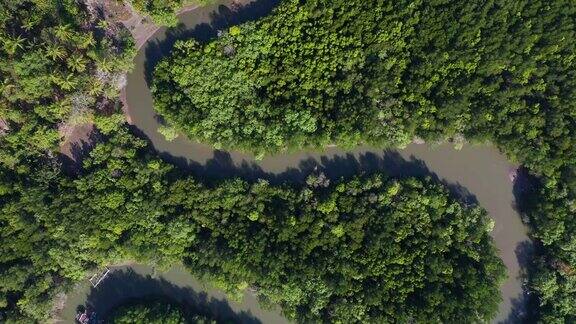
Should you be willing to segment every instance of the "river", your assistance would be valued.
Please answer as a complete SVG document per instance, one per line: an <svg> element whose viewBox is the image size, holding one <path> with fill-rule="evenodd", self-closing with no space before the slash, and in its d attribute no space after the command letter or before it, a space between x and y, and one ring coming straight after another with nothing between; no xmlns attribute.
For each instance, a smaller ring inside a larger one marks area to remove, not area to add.
<svg viewBox="0 0 576 324"><path fill-rule="evenodd" d="M188 12L180 16L181 25L171 30L160 28L140 50L135 60L135 70L129 74L125 93L128 113L134 126L151 141L154 147L163 157L180 166L185 167L198 177L210 180L234 176L240 176L248 179L265 178L273 182L287 181L300 182L310 173L321 171L333 178L366 172L383 171L394 176L429 175L448 185L453 192L469 202L476 202L486 209L496 224L492 234L508 272L508 278L502 286L503 299L495 323L519 321L517 315L523 311L524 299L520 277L522 266L526 261L526 254L530 247L527 230L515 208L515 188L508 174L516 167L493 147L488 145L476 146L466 145L460 150L455 150L450 144L434 145L419 145L413 144L402 150L388 150L372 147L361 147L351 150L344 150L334 147L321 152L305 151L268 156L258 162L253 156L236 152L218 151L209 146L191 141L182 136L169 143L157 132L160 120L154 113L152 99L148 86L151 71L159 59L168 54L175 40L192 37L205 41L216 35L218 29L222 29L226 26L267 14L277 1L265 0L250 4L238 10L227 1L220 1L216 4Z"/></svg>
<svg viewBox="0 0 576 324"><path fill-rule="evenodd" d="M86 280L76 286L73 292L67 296L66 305L59 315L59 320L64 323L74 323L77 305L92 305L98 313L101 319L117 306L127 301L136 300L144 298L158 298L178 303L190 309L199 309L201 313L209 314L215 317L219 322L232 323L288 323L285 319L279 315L279 311L264 310L259 305L256 297L248 292L244 293L242 300L238 302L230 301L222 291L206 285L197 280L182 266L176 266L166 271L158 272L148 266L136 264L112 267L111 272L95 290Z"/></svg>

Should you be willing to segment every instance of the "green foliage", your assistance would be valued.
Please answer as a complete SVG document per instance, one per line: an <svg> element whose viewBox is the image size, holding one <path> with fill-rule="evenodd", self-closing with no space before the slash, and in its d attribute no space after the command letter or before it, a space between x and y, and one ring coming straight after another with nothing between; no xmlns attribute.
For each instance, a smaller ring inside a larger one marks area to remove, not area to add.
<svg viewBox="0 0 576 324"><path fill-rule="evenodd" d="M177 130L174 128L167 126L166 126L163 125L158 128L158 132L163 135L166 140L168 141L172 141L176 139L179 135Z"/></svg>
<svg viewBox="0 0 576 324"><path fill-rule="evenodd" d="M95 116L93 121L98 130L104 134L109 134L114 131L118 131L121 126L125 123L125 116L121 113L117 113L108 116L102 115Z"/></svg>
<svg viewBox="0 0 576 324"><path fill-rule="evenodd" d="M47 317L52 297L59 291L84 278L90 269L120 260L130 259L165 266L184 262L195 275L216 283L233 294L248 287L256 289L263 302L280 305L287 316L299 322L333 321L353 322L405 320L428 321L483 321L494 316L500 299L498 290L505 271L487 230L488 219L483 209L465 207L452 199L444 188L425 179L387 180L380 175L329 184L321 176L308 180L309 185L299 188L272 186L263 181L251 184L236 178L207 188L149 154L147 144L121 128L110 133L106 141L97 145L85 161L81 176L72 179L46 167L36 170L32 178L2 168L1 183L9 184L0 196L0 234L4 243L0 246L0 295L5 296L4 307L12 318L27 316L42 321ZM135 317L153 314L139 308ZM391 186L399 188L393 197L389 194Z"/></svg>
<svg viewBox="0 0 576 324"><path fill-rule="evenodd" d="M153 324L216 324L216 321L206 316L195 314L186 314L179 305L158 301L140 301L120 306L113 310L107 322L114 324L138 324L142 323Z"/></svg>
<svg viewBox="0 0 576 324"><path fill-rule="evenodd" d="M61 136L56 128L58 124L73 125L93 114L105 133L113 125L105 120L113 103L110 99L115 100L124 75L132 66L132 59L135 53L134 43L126 30L116 26L110 32L100 33L95 30L100 18L92 17L77 1L20 1L4 0L0 6L0 53L0 165L24 172L36 161L54 158ZM117 120L117 116L110 118Z"/></svg>
<svg viewBox="0 0 576 324"><path fill-rule="evenodd" d="M535 237L542 243L541 251L535 256L535 268L530 279L530 286L538 297L540 321L544 323L566 323L576 321L576 222L574 218L576 211L576 188L574 181L574 174L566 173L555 179L548 179L538 192L533 206L527 211L532 223Z"/></svg>
<svg viewBox="0 0 576 324"><path fill-rule="evenodd" d="M532 278L532 288L539 293L540 309L540 320L544 323L568 323L576 320L576 316L574 310L576 299L575 289L576 285L576 273L573 267L560 261L552 262L548 264L542 260L538 261L536 275Z"/></svg>
<svg viewBox="0 0 576 324"><path fill-rule="evenodd" d="M142 323L151 324L216 324L216 321L206 316L198 314L191 314L183 310L180 305L159 301L145 301L143 300L129 303L118 307L113 310L106 323L117 324L138 324Z"/></svg>
<svg viewBox="0 0 576 324"><path fill-rule="evenodd" d="M344 227L342 225L338 225L338 226L332 228L331 232L339 238L343 236L345 233Z"/></svg>
<svg viewBox="0 0 576 324"><path fill-rule="evenodd" d="M442 188L427 181L360 178L330 185L322 176L309 178L307 187L298 189L232 180L208 188L181 174L148 153L145 142L127 133L121 115L111 112L124 73L131 68L135 47L127 32L91 16L77 1L3 0L0 6L0 272L0 312L13 320L46 322L55 295L86 276L87 270L119 260L132 259L166 266L185 260L192 271L235 293L250 285L265 303L279 304L289 317L301 322L324 321L345 322L368 321L476 322L490 319L498 305L497 285L504 273L486 231L493 226L480 209L467 209L452 201ZM573 1L364 1L286 0L267 18L231 28L220 39L202 46L193 41L178 42L174 56L158 65L154 87L156 109L181 132L220 147L234 147L263 154L295 147L369 143L391 146L405 145L416 136L429 141L449 139L493 142L513 160L524 163L543 182L528 213L535 237L543 244L530 285L538 299L542 323L576 321L576 226L575 73L576 6ZM77 179L61 175L55 153L60 137L56 125L77 123L91 118L106 140L92 151ZM186 1L133 0L134 7L162 24L175 25L175 13Z"/></svg>
<svg viewBox="0 0 576 324"><path fill-rule="evenodd" d="M194 241L185 260L191 270L233 292L243 281L255 288L262 301L281 306L286 316L298 322L388 322L392 321L441 322L472 322L488 320L495 314L500 300L498 286L504 275L504 266L498 258L487 229L489 222L484 211L478 208L466 209L451 199L445 189L426 180L408 179L395 182L384 180L380 175L368 178L357 178L325 187L306 187L299 190L273 187L264 182L249 185L237 180L225 182L204 195L189 195L189 180L178 180L173 187L171 197L183 199L182 211L200 225L198 235L203 239ZM391 183L402 183L401 188L393 198L386 194ZM262 206L257 219L241 215L252 215L254 206ZM321 201L334 201L334 207L328 212Z"/></svg>
<svg viewBox="0 0 576 324"><path fill-rule="evenodd" d="M0 247L0 296L6 296L7 310L13 313L13 317L33 318L44 323L50 311L53 296L67 287L72 283L85 278L88 270L121 259L151 260L159 253L158 265L172 264L181 258L184 247L189 245L189 230L178 225L182 218L176 217L164 223L162 219L168 212L161 202L165 187L164 176L171 168L155 159L146 158L142 150L146 142L129 135L123 127L105 142L96 147L85 162L84 175L77 179L71 179L60 174L59 170L47 164L24 175L0 167L0 183L9 185L0 197L0 232L2 243ZM173 232L172 236L158 235L163 232ZM144 238L155 232L152 241ZM162 247L156 246L160 241L165 242Z"/></svg>
<svg viewBox="0 0 576 324"><path fill-rule="evenodd" d="M381 29L375 22L385 19L395 20L394 15L386 18L383 10L373 10L375 5L369 2L329 4L327 9L316 1L309 1L302 5L295 1L284 1L272 16L258 22L230 28L230 32L217 41L201 47L192 40L178 43L173 58L160 63L156 70L154 89L156 107L161 114L186 134L223 147L234 147L256 151L278 151L290 146L319 145L336 141L352 143L364 129L360 121L370 121L375 113L367 96L369 77L373 66L365 63L373 54L370 46Z"/></svg>
<svg viewBox="0 0 576 324"><path fill-rule="evenodd" d="M46 322L55 295L67 289L69 283L84 278L86 271L104 258L109 259L110 255L95 253L95 260L91 258L89 242L79 239L87 235L79 225L92 218L91 214L82 221L50 207L69 198L68 194L58 195L57 190L69 190L73 185L70 179L61 177L57 151L61 136L58 130L58 124L72 125L94 118L104 132L113 130L98 122L106 120L112 103L105 95L116 96L121 76L131 67L134 50L133 41L120 28L104 34L94 31L96 22L80 3L71 0L57 1L19 1L3 0L0 8L0 113L0 316L25 323ZM75 223L73 232L80 237L66 236L66 225ZM59 202L55 200L56 195L63 199Z"/></svg>
<svg viewBox="0 0 576 324"><path fill-rule="evenodd" d="M207 45L197 45L194 40L179 42L172 57L157 65L154 89L156 110L190 137L223 147L238 148L255 152L276 152L291 147L316 146L332 143L347 145L369 142L395 146L407 144L415 135L430 141L467 135L469 140L493 141L515 160L519 160L538 173L552 175L566 160L573 164L576 159L574 144L575 79L576 63L574 56L576 44L566 40L575 38L575 6L573 1L503 1L495 2L461 1L308 1L286 0L269 17L231 28L229 33Z"/></svg>
<svg viewBox="0 0 576 324"><path fill-rule="evenodd" d="M167 303L157 302L152 303L144 303L124 305L114 309L109 320L111 324L135 324L139 323L160 324L184 324L189 323L185 318L183 313L179 306Z"/></svg>
<svg viewBox="0 0 576 324"><path fill-rule="evenodd" d="M524 164L542 183L534 205L527 213L532 224L533 236L543 243L542 255L537 258L542 274L534 277L532 287L542 306L542 321L572 322L576 317L576 292L573 285L576 266L576 149L576 41L576 2L568 0L550 1L512 0L490 1L363 1L285 0L270 16L232 28L217 40L200 46L192 40L178 43L173 55L156 66L154 84L155 108L173 125L190 137L222 147L241 149L259 154L334 143L343 146L365 143L401 147L416 137L432 142L449 139L461 146L463 140L494 143L514 161ZM541 285L542 276L556 279L545 280L549 285ZM559 294L549 294L551 285ZM388 193L392 196L397 188L392 187ZM331 205L324 205L322 210L329 211Z"/></svg>
<svg viewBox="0 0 576 324"><path fill-rule="evenodd" d="M177 14L183 7L195 4L200 5L206 5L214 1L212 0L130 0L131 3L136 10L143 14L150 16L155 24L166 26L175 27L178 23Z"/></svg>

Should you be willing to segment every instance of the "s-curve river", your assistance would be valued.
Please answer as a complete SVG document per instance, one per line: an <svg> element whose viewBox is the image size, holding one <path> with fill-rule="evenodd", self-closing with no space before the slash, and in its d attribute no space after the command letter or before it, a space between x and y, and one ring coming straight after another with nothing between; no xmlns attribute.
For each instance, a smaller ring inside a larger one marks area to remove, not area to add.
<svg viewBox="0 0 576 324"><path fill-rule="evenodd" d="M465 145L460 151L447 144L433 146L413 144L402 150L388 150L372 147L359 147L352 150L329 148L323 151L303 151L269 156L257 162L252 156L236 152L218 151L209 146L194 142L181 136L169 143L158 133L159 119L155 114L148 82L153 68L159 59L168 54L175 40L194 37L203 42L215 36L218 30L230 25L267 14L278 1L268 0L252 3L245 0L240 8L228 1L220 1L216 4L186 12L180 16L181 25L174 29L161 28L142 46L135 60L135 70L129 74L125 93L128 113L132 124L146 137L150 140L154 147L164 158L189 169L196 176L210 180L235 176L243 177L248 179L265 178L273 182L284 181L300 182L311 172L323 171L330 179L364 172L383 171L394 176L429 175L447 184L454 193L471 202L476 202L486 209L496 224L492 234L508 272L508 278L501 288L503 299L495 323L520 321L517 316L523 312L524 297L520 275L525 255L530 249L530 242L526 234L527 230L515 208L514 184L509 175L514 166L495 147Z"/></svg>

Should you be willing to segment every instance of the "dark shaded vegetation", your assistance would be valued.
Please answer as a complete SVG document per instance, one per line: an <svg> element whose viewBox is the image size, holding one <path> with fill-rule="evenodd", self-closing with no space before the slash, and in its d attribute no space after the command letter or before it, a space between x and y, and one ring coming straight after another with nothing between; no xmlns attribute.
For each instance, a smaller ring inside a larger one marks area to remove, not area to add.
<svg viewBox="0 0 576 324"><path fill-rule="evenodd" d="M138 323L165 324L206 323L213 323L206 318L197 317L199 321L187 321L179 305L171 304L157 301L155 302L148 302L144 303L140 302L135 302L120 306L114 310L110 317L108 318L108 322L114 324L134 324Z"/></svg>
<svg viewBox="0 0 576 324"><path fill-rule="evenodd" d="M141 300L135 301L128 304L122 305L115 309L106 322L113 324L136 324L140 323L159 324L216 324L216 321L204 316L196 314L189 314L187 316L181 306L177 304L167 303L163 301L156 300L146 301Z"/></svg>
<svg viewBox="0 0 576 324"><path fill-rule="evenodd" d="M257 324L261 322L248 312L235 312L225 299L209 298L205 292L198 292L189 287L181 287L161 278L154 278L148 275L144 277L131 269L127 270L114 270L106 280L96 289L92 289L86 301L87 305L97 311L105 321L109 314L120 306L129 305L147 304L151 302L160 302L178 306L182 311L184 318L190 321L197 317L214 319L219 323L242 323Z"/></svg>

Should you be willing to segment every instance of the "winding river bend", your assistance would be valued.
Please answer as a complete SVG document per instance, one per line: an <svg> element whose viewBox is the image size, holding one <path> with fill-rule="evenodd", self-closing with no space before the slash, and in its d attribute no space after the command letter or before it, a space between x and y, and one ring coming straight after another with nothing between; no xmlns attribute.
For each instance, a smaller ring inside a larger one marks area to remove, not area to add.
<svg viewBox="0 0 576 324"><path fill-rule="evenodd" d="M199 282L181 265L175 266L169 270L160 272L148 266L136 264L111 267L111 272L103 282L95 289L86 281L77 286L67 298L66 305L59 317L62 323L75 323L76 309L77 305L89 305L94 306L101 320L105 319L115 307L124 303L139 299L154 298L177 303L188 309L195 310L216 319L220 323L247 323L251 324L266 323L288 323L277 311L265 310L260 307L255 296L249 292L245 292L240 302L230 301L224 292Z"/></svg>
<svg viewBox="0 0 576 324"><path fill-rule="evenodd" d="M185 167L197 176L209 180L235 176L240 176L248 179L265 178L272 182L287 181L300 182L312 171L323 171L328 177L335 178L364 172L383 171L394 176L428 175L447 184L453 192L469 202L477 202L486 209L496 223L492 234L508 272L508 278L502 286L503 299L495 323L517 322L524 307L524 296L520 276L530 245L526 229L515 207L514 185L508 174L515 168L496 148L489 146L464 146L460 151L447 144L433 146L413 144L402 150L388 150L372 147L361 147L351 150L328 148L323 151L303 151L269 156L258 162L253 156L232 151L228 152L216 150L209 146L192 141L181 136L172 142L168 142L157 132L160 122L154 111L149 86L151 71L160 58L170 53L170 49L176 40L193 37L205 41L215 36L218 30L230 25L267 14L279 0L264 0L252 3L245 0L234 2L244 4L240 9L230 1L217 1L217 4L187 12L180 16L181 25L172 29L161 28L142 46L135 60L136 69L129 75L125 93L128 113L132 123L142 134L150 140L154 147L163 157L180 166Z"/></svg>

